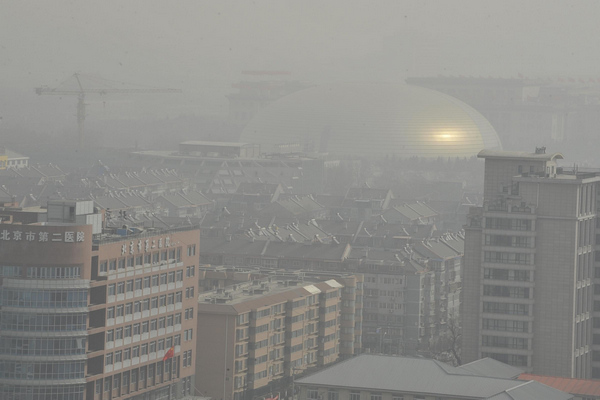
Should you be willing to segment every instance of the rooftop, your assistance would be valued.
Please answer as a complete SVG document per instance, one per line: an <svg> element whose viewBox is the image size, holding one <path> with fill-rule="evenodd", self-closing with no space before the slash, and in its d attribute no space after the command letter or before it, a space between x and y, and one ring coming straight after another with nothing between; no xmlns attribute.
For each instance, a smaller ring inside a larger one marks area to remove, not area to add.
<svg viewBox="0 0 600 400"><path fill-rule="evenodd" d="M453 367L435 360L415 358L363 354L296 381L299 385L321 385L327 387L339 387L390 392L427 394L433 396L446 396L477 399L501 399L524 400L544 399L548 400L571 399L571 395L534 381L523 381L476 375L467 370Z"/></svg>
<svg viewBox="0 0 600 400"><path fill-rule="evenodd" d="M538 152L534 153L514 151L508 151L494 150L484 149L479 152L477 156L478 158L493 159L512 159L538 161L551 161L565 158L561 153L552 153Z"/></svg>
<svg viewBox="0 0 600 400"><path fill-rule="evenodd" d="M562 391L587 397L600 397L600 381L596 380L588 380L539 375L523 373L519 375L518 379L523 380L533 380Z"/></svg>
<svg viewBox="0 0 600 400"><path fill-rule="evenodd" d="M233 306L238 311L245 311L246 309L259 308L266 304L272 304L323 292L332 289L344 287L334 279L330 279L325 281L317 279L305 280L303 274L287 274L283 273L280 275L274 274L268 278L235 284L221 289L217 289L213 291L202 293L198 296L198 300L199 304L219 304Z"/></svg>
<svg viewBox="0 0 600 400"><path fill-rule="evenodd" d="M248 145L248 143L236 142L223 142L203 141L186 141L179 143L182 145L208 146L221 147L242 147Z"/></svg>

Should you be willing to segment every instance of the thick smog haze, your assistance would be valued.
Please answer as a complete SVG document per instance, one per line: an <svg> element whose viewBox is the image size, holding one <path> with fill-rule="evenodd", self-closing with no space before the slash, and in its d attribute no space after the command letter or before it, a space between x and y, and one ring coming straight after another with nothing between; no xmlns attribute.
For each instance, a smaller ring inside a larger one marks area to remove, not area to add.
<svg viewBox="0 0 600 400"><path fill-rule="evenodd" d="M253 400L600 399L600 164L598 153L600 118L600 1L539 0L342 0L134 1L0 0L0 400Z"/></svg>
<svg viewBox="0 0 600 400"><path fill-rule="evenodd" d="M51 98L34 99L33 87L45 85L56 87L74 72L148 86L182 88L186 95L149 98L145 96L128 97L125 110L145 118L175 116L179 113L225 112L225 97L243 70L283 70L292 72L291 78L315 83L337 81L370 81L399 82L408 76L451 75L509 77L520 74L531 77L585 77L598 75L600 60L596 50L596 39L600 34L597 18L600 12L600 4L592 1L563 2L559 1L388 1L366 2L357 1L303 2L281 1L208 2L202 1L177 2L149 1L127 2L83 2L58 0L51 2L3 2L0 17L0 87L4 88L2 115L6 124L25 109L12 109L7 97L24 96L33 108L52 109ZM110 117L128 118L115 110L123 107L112 107ZM91 118L102 116L98 111L90 108Z"/></svg>

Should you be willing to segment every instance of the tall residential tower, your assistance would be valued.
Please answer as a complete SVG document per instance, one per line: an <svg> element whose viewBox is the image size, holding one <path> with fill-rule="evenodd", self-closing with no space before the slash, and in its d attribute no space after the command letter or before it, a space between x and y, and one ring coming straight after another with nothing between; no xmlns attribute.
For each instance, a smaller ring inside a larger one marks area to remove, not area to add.
<svg viewBox="0 0 600 400"><path fill-rule="evenodd" d="M597 193L599 189L600 173L561 169L555 161L563 158L560 153L546 154L544 148L538 148L535 153L510 152L483 150L477 156L485 160L484 205L470 209L466 227L463 287L463 361L468 362L483 357L490 357L538 374L583 378L600 378L600 368L594 367L600 355L594 357L594 326L600 327L600 319L594 319L594 280L595 254L597 226Z"/></svg>

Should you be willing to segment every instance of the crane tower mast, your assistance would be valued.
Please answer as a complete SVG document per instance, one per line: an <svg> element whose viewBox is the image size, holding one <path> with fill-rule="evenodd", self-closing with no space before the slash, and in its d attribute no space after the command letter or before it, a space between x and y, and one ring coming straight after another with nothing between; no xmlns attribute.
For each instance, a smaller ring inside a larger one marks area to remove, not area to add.
<svg viewBox="0 0 600 400"><path fill-rule="evenodd" d="M182 93L180 89L146 87L133 87L123 88L113 87L117 84L121 86L126 84L120 82L85 76L74 72L73 75L56 88L42 87L35 88L35 92L39 95L44 95L77 96L78 100L77 105L77 111L78 137L77 150L83 149L85 117L86 119L86 106L85 99L87 94L113 94L117 93L121 94L126 93L136 94L143 93Z"/></svg>

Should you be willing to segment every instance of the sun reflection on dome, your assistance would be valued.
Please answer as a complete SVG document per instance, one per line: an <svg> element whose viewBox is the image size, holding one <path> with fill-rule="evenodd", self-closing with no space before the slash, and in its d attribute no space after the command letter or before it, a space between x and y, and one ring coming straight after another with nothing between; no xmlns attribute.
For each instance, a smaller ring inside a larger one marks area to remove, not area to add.
<svg viewBox="0 0 600 400"><path fill-rule="evenodd" d="M281 98L264 108L250 121L241 134L240 142L261 144L261 151L277 153L293 152L281 143L294 143L308 153L327 153L331 155L357 155L371 157L390 155L401 157L472 157L485 148L501 148L500 140L490 123L474 109L454 98L432 90L406 85L378 84L332 84L308 88Z"/></svg>

